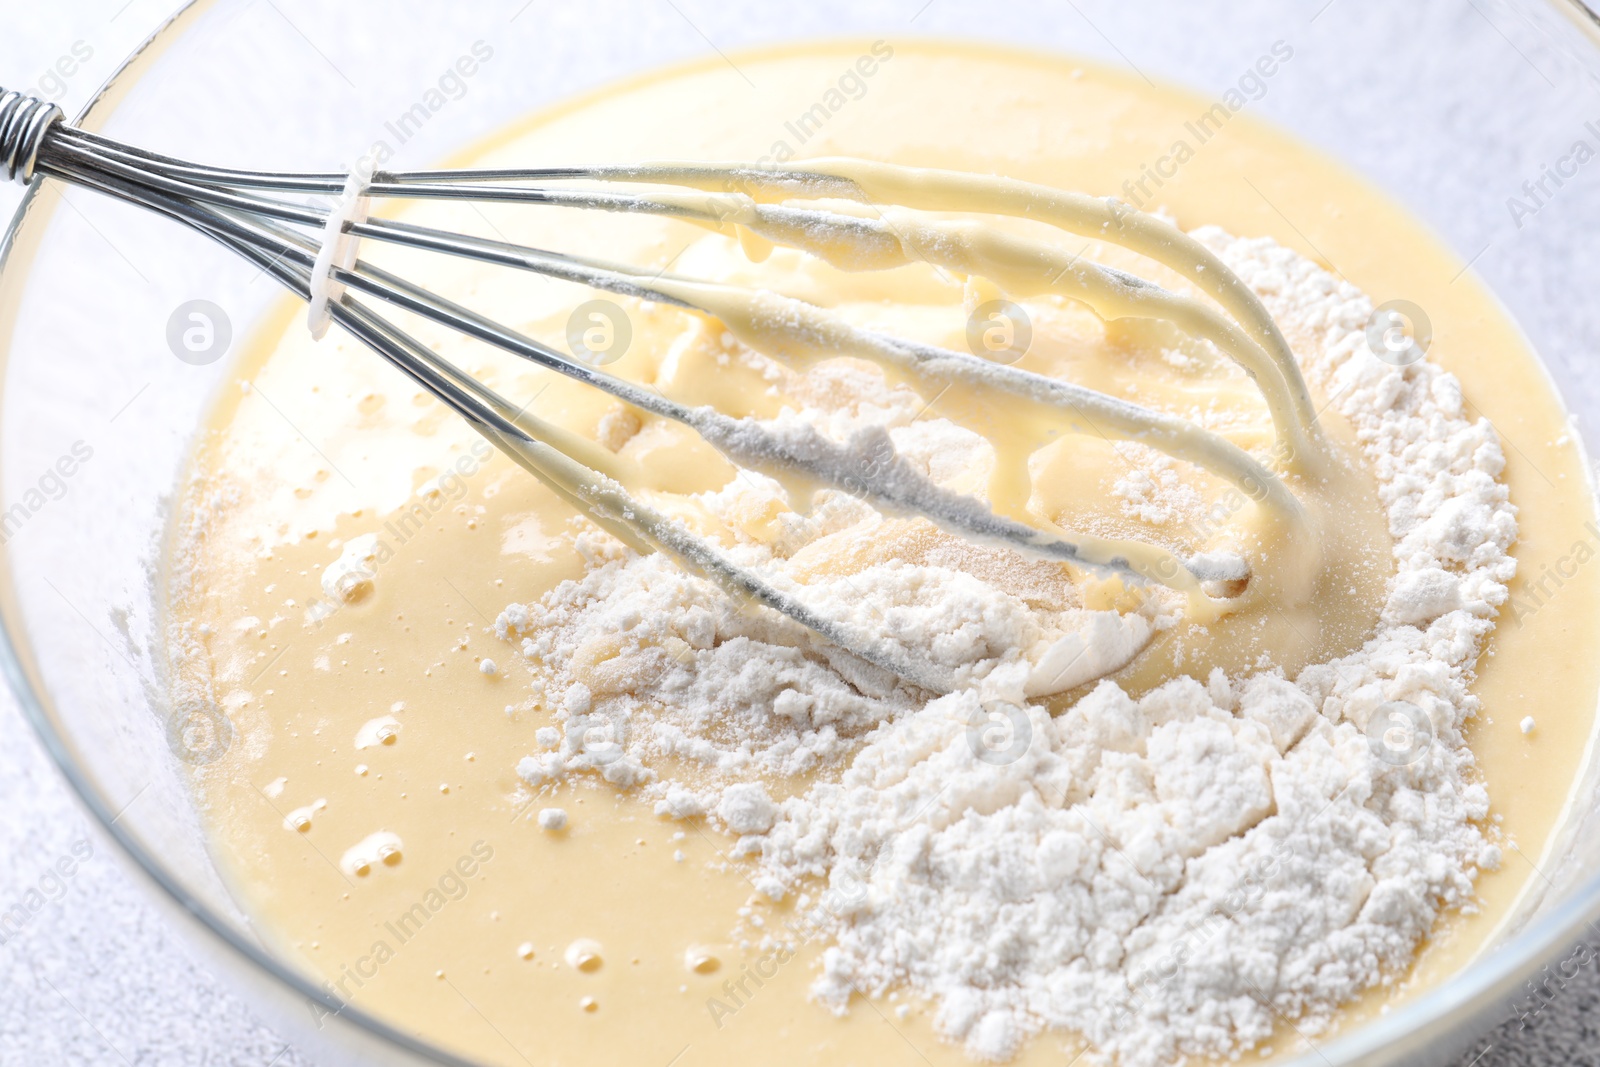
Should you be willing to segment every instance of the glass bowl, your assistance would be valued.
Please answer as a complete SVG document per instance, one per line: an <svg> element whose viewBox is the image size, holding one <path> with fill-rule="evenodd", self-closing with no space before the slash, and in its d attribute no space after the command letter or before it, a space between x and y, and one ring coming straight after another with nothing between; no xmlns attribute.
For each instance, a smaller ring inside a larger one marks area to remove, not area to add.
<svg viewBox="0 0 1600 1067"><path fill-rule="evenodd" d="M1276 40L1294 47L1295 69L1248 106L1365 173L1427 222L1508 308L1544 360L1589 449L1600 443L1600 371L1582 357L1600 342L1600 302L1586 298L1599 271L1600 184L1569 173L1575 141L1600 145L1600 127L1588 124L1600 60L1595 19L1574 0L1387 5L1378 0L1248 0L1219 14L1207 5L1011 0L838 0L779 7L599 0L581 5L275 2L196 0L165 24L122 67L78 118L83 125L158 151L220 164L273 169L328 169L346 164L481 40L494 55L407 128L394 166L425 166L543 104L659 64L722 53L790 38L937 36L991 41L1079 55L1218 96ZM227 375L227 359L176 359L168 335L179 309L198 299L214 304L231 338L243 338L282 298L255 269L167 222L87 195L34 186L5 234L0 282L0 350L4 355L0 464L4 479L3 667L25 711L73 788L203 959L312 1059L325 1063L466 1063L353 1006L341 1009L298 964L272 954L233 901L211 862L176 752L193 756L192 723L172 719L158 665L156 599L170 500L198 424ZM1600 791L1591 765L1527 895L1490 948L1450 981L1305 1055L1305 1064L1446 1064L1504 1016L1523 983L1600 919Z"/></svg>

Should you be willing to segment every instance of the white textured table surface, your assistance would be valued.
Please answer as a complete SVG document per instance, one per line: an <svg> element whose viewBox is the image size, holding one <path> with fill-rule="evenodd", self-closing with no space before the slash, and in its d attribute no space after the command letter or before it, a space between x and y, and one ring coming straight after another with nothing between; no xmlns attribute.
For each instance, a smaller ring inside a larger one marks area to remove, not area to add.
<svg viewBox="0 0 1600 1067"><path fill-rule="evenodd" d="M19 934L0 944L0 1067L66 1064L292 1066L309 1062L265 1027L244 1004L193 963L101 841L95 837L7 691L0 691L0 913L37 890L53 898ZM0 85L39 89L73 111L172 6L168 0L0 0ZM1462 1060L1463 1067L1510 1067L1600 1063L1600 968L1590 963L1527 1025L1511 1017ZM1519 30L1512 15L1494 23L1477 10L1465 16L1470 0L1411 0L1415 22L1467 26L1485 48L1513 47ZM1373 19L1375 5L1349 0L1318 18ZM8 218L18 199L10 189L0 189L0 217ZM1384 11L1372 33L1394 32L1394 15ZM73 876L57 880L49 874L66 857Z"/></svg>

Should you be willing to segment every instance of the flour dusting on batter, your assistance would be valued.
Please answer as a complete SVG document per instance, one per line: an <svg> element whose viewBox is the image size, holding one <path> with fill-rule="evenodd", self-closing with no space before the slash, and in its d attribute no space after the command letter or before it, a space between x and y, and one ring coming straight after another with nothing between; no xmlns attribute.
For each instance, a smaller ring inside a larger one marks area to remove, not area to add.
<svg viewBox="0 0 1600 1067"><path fill-rule="evenodd" d="M1363 293L1268 239L1238 239L1212 228L1196 231L1261 297L1294 346L1313 389L1348 421L1379 484L1397 567L1378 630L1358 652L1284 676L1281 669L1174 679L1134 699L1109 678L1182 614L1180 597L1120 589L1120 603L1092 604L1052 566L906 529L847 496L832 493L806 518L793 512L777 483L746 474L698 502L723 524L728 549L830 613L930 654L964 681L962 690L932 701L767 612L741 611L710 584L596 534L579 535L589 569L533 603L509 605L494 624L533 667L536 701L558 710L517 772L535 793L587 774L645 794L664 818L705 818L737 834L766 896L796 899L800 926L747 932L766 948L794 947L798 929L830 938L812 994L841 1013L854 997L903 990L932 1002L939 1030L982 1060L1006 1060L1040 1029L1064 1028L1088 1039L1092 1057L1149 1067L1186 1055L1232 1056L1269 1038L1280 1016L1313 1035L1363 989L1399 978L1442 911L1472 908L1475 874L1500 862L1481 825L1489 810L1461 730L1478 709L1467 685L1514 570L1515 512L1500 481L1504 457L1488 423L1467 418L1456 379L1426 361L1402 368L1376 360L1363 339L1372 304ZM795 414L836 437L873 423L887 428L898 452L936 483L968 493L992 459L982 438L921 412L917 396L842 366L811 372L835 403ZM1180 464L1128 444L1129 473L1116 486L1126 512L1141 519L1205 523L1208 503L1183 483ZM1103 679L1057 718L1032 700ZM873 543L914 544L912 558L874 559ZM837 575L818 565L830 557L867 563Z"/></svg>

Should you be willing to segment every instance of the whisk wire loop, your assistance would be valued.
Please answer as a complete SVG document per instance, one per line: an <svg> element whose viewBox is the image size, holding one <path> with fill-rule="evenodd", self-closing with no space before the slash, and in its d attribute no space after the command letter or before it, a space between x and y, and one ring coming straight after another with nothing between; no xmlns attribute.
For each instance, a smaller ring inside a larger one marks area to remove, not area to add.
<svg viewBox="0 0 1600 1067"><path fill-rule="evenodd" d="M801 370L813 359L843 354L874 361L932 390L956 385L1030 404L1069 431L1144 443L1217 474L1292 525L1306 523L1304 511L1277 471L1220 436L1188 420L1014 366L852 325L828 310L779 294L371 216L367 202L380 198L489 201L678 218L724 231L730 226L828 259L832 240L872 248L878 267L922 261L1005 280L1009 259L1050 262L1055 251L1037 241L1000 238L916 214L949 210L958 193L979 191L977 211L1039 218L1061 229L1124 245L1183 274L1220 305L1222 312L1119 271L1069 259L1047 286L1021 279L1028 292L1060 292L1105 316L1157 316L1215 345L1254 378L1273 417L1282 468L1314 469L1318 454L1315 415L1289 348L1254 294L1208 250L1176 228L1106 201L996 178L974 186L970 176L837 159L766 169L739 164L656 164L639 166L383 172L366 163L351 173L255 172L196 164L116 142L64 123L59 108L23 94L0 90L0 166L8 179L31 181L36 173L83 186L178 220L244 257L310 304L311 330L335 321L470 423L507 455L624 542L643 551L662 549L741 599L763 603L859 658L934 692L954 685L948 672L881 635L866 633L811 609L799 593L747 568L625 486L619 460L595 443L531 415L393 324L374 305L394 307L607 393L640 411L688 425L738 466L770 475L787 487L846 489L888 513L921 516L962 537L1053 560L1170 586L1206 603L1205 583L1246 584L1251 570L1242 558L1221 554L1184 558L1153 544L1105 540L999 515L981 500L942 489L901 459L882 429L840 444L811 429L779 431L705 407L693 407L572 357L357 256L357 242L368 240L480 261L684 309L719 320L751 347ZM863 215L838 209L843 200L868 205ZM820 357L782 331L810 337Z"/></svg>

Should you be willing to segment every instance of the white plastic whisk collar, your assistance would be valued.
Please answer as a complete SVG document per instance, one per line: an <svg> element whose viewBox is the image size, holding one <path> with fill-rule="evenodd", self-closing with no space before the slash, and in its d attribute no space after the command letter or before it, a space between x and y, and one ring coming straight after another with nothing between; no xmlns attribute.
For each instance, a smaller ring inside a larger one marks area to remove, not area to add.
<svg viewBox="0 0 1600 1067"><path fill-rule="evenodd" d="M330 304L344 292L344 286L332 280L331 273L334 267L344 270L352 269L356 261L360 238L345 230L347 224L366 221L370 208L370 197L364 194L377 168L376 154L370 153L359 159L349 173L341 196L328 215L321 245L314 263L309 282L309 302L306 324L314 340L320 340L326 333L332 321Z"/></svg>

